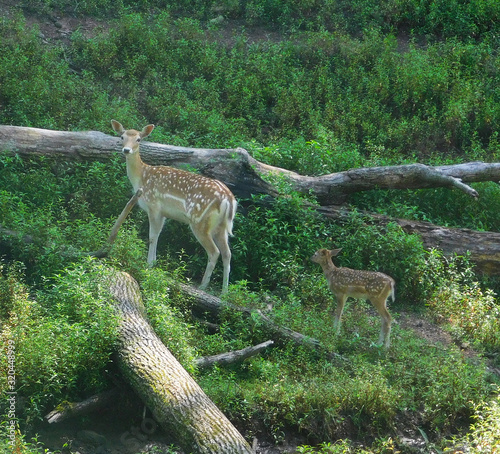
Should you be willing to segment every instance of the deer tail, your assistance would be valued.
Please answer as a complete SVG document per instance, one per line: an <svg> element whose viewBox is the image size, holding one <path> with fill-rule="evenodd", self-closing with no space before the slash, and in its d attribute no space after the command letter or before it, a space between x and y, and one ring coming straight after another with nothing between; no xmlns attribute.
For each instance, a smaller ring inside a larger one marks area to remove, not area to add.
<svg viewBox="0 0 500 454"><path fill-rule="evenodd" d="M221 206L221 210L224 214L226 221L226 228L229 236L233 236L232 230L233 226L233 221L236 213L237 207L237 202L233 197L233 201L226 198L222 201Z"/></svg>

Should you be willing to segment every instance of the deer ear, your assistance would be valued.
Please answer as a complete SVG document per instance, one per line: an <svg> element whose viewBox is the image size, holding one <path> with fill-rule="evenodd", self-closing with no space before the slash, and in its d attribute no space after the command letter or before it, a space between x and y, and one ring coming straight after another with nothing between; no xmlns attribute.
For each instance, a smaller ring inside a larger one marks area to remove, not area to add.
<svg viewBox="0 0 500 454"><path fill-rule="evenodd" d="M119 122L115 120L111 120L111 124L114 131L120 134L124 132L124 128L123 127Z"/></svg>
<svg viewBox="0 0 500 454"><path fill-rule="evenodd" d="M154 128L154 125L152 124L148 124L150 125L145 126L141 132L140 134L141 138L144 138L150 135Z"/></svg>
<svg viewBox="0 0 500 454"><path fill-rule="evenodd" d="M328 251L330 252L330 256L336 256L341 252L342 248L337 249L332 250Z"/></svg>

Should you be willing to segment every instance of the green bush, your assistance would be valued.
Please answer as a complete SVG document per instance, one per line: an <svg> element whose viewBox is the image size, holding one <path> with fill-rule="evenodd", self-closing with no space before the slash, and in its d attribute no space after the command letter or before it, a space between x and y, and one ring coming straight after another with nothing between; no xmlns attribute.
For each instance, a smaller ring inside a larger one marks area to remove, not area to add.
<svg viewBox="0 0 500 454"><path fill-rule="evenodd" d="M500 346L500 308L497 302L495 294L490 289L485 290L481 289L478 283L462 284L455 282L439 289L428 303L435 315L449 325L451 332L457 339L471 342L480 348L490 351L497 351Z"/></svg>
<svg viewBox="0 0 500 454"><path fill-rule="evenodd" d="M1 340L15 339L18 352L19 387L28 399L20 419L22 430L33 425L46 409L66 399L77 400L107 387L116 333L103 281L108 266L126 270L140 281L148 314L155 331L227 414L248 428L256 420L278 442L289 428L323 441L317 452L355 452L355 442L329 443L355 428L360 442L373 447L359 452L392 452L400 447L388 435L390 429L417 420L422 429L437 436L469 423L478 402L487 402L491 389L482 360L472 364L455 348L434 346L394 324L393 345L387 353L372 345L381 323L367 303L347 304L341 336L334 336L330 314L333 299L319 268L308 259L320 247L343 247L336 265L384 271L397 279L397 297L391 311L398 320L397 310L423 309L428 302L435 314L454 323L453 334L491 353L498 349L497 303L492 292L476 284L468 257L447 259L438 251L425 251L420 240L392 223L382 228L358 213L336 223L321 218L308 198L293 193L284 181L273 181L284 196L273 201L257 197L240 203L233 240L232 284L226 301L266 312L277 323L313 337L338 356L334 362L313 351L284 342L241 364L197 372L193 357L241 348L269 339L270 333L256 318L224 310L217 333L210 336L203 324L191 321L189 304L175 289L175 280L197 281L206 265L205 253L185 226L169 222L161 238L158 267L144 270L147 241L147 219L143 211L135 210L122 228L108 260L79 259L75 252L98 250L104 244L111 225L131 194L123 160L119 156L106 163L74 164L44 160L32 162L0 154L0 217L3 227L21 233L16 237L3 232L0 254L9 262L21 261L25 279L6 265L0 272ZM500 155L497 34L498 1L452 1L382 0L279 2L272 0L177 1L115 2L40 0L20 3L24 10L10 10L0 23L0 123L68 130L93 129L111 133L109 121L113 117L134 128L156 123L154 140L178 145L221 148L245 145L258 160L315 176L357 167L416 162L446 164L470 160L495 160ZM375 191L350 198L352 206L390 215L465 227L498 230L498 190L493 183L477 184L482 199L472 202L453 190ZM77 30L68 40L52 41L26 22L21 11L96 16L103 22L91 35ZM495 445L495 405L483 405L471 433L470 446Z"/></svg>
<svg viewBox="0 0 500 454"><path fill-rule="evenodd" d="M471 432L464 438L469 448L471 453L475 454L495 452L500 449L500 406L498 397L482 404L477 407L475 417L475 421L471 428Z"/></svg>
<svg viewBox="0 0 500 454"><path fill-rule="evenodd" d="M199 20L176 16L167 9L152 15L142 13L122 14L103 31L90 38L77 31L72 37L71 45L65 49L45 46L36 28L31 28L19 17L1 22L0 92L4 108L0 114L1 123L64 129L96 129L109 132L109 119L113 117L132 125L152 122L158 125L157 138L175 144L218 148L255 140L273 150L276 139L311 143L310 155L323 154L317 163L301 159L305 172L320 173L327 169L328 150L332 141L334 161L342 162L335 154L354 149L367 156L376 154L427 157L442 152L485 154L485 149L497 153L498 94L494 82L498 76L498 54L492 50L492 42L469 43L453 39L424 46L411 41L403 53L395 36L368 26L360 38L324 30L301 33L293 40L251 42L247 33L237 34L229 47L219 43L222 37L217 30L207 30ZM363 11L371 2L359 2L354 8ZM291 14L295 7L283 8L280 3L280 13ZM360 161L356 159L343 162L346 166ZM323 136L328 138L324 146L320 140ZM373 5L372 12L381 10Z"/></svg>
<svg viewBox="0 0 500 454"><path fill-rule="evenodd" d="M105 289L104 281L109 273L104 267L93 262L77 266L52 279L53 284L49 292L38 295L37 299L30 298L26 287L21 283L12 284L12 278L7 269L1 269L0 282L9 282L12 288L7 317L3 318L0 336L5 346L10 339L15 345L16 390L18 399L25 398L27 403L17 416L29 427L41 419L50 406L54 407L64 400L79 400L110 385L104 371L109 367L111 353L114 348L117 330L117 319L109 300L109 293ZM3 393L7 388L7 376L0 376L0 387ZM7 370L6 357L2 356L2 370Z"/></svg>

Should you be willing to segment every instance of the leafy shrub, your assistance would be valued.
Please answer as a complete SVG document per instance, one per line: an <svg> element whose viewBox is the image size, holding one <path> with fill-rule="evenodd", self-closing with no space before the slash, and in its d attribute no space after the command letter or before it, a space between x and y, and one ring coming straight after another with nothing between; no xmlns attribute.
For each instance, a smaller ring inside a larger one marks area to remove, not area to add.
<svg viewBox="0 0 500 454"><path fill-rule="evenodd" d="M440 289L428 303L435 315L449 324L452 333L456 338L470 340L475 344L490 351L497 351L500 345L500 308L497 302L495 294L490 290L482 290L477 283L461 285L456 281Z"/></svg>
<svg viewBox="0 0 500 454"><path fill-rule="evenodd" d="M54 278L51 291L34 300L28 296L27 290L21 283L13 296L8 316L3 321L0 336L4 345L10 340L14 342L15 348L16 388L19 398L25 397L27 402L22 414L17 415L29 426L40 419L49 406L54 406L66 399L77 400L108 385L104 372L110 361L110 356L115 344L117 321L113 308L109 303L109 295L102 286L107 274L105 268L89 261L89 264L77 266ZM5 391L7 377L1 376L0 388ZM2 356L2 370L7 370L6 357ZM0 280L9 278L2 275Z"/></svg>
<svg viewBox="0 0 500 454"><path fill-rule="evenodd" d="M156 268L143 270L141 274L141 284L144 301L148 317L155 332L176 358L191 373L195 373L194 360L198 348L193 340L192 326L185 321L186 315L182 311L183 305L176 302L175 279L180 275L178 270L171 272Z"/></svg>
<svg viewBox="0 0 500 454"><path fill-rule="evenodd" d="M497 151L496 129L499 113L494 81L497 77L498 57L489 41L473 44L452 40L423 47L410 42L406 50L401 53L395 36L380 33L380 29L367 27L361 38L321 30L299 35L295 41L251 43L246 33L238 34L228 47L216 41L222 37L215 31L205 29L200 21L176 16L166 9L153 16L139 13L121 15L108 29L89 38L78 32L73 35L71 45L63 54L59 48L44 46L36 29L29 29L21 18L0 23L0 36L4 37L0 62L0 84L4 108L0 116L1 123L65 129L91 128L109 131L109 118L118 116L125 122L135 125L148 121L159 125L157 137L174 144L220 148L254 140L265 143L279 139L310 142L311 156L324 155L317 164L301 159L307 173L321 173L327 160L329 143L322 144L321 137L333 137L333 158L341 163L338 154L352 149L369 156L375 153L428 156L441 150L463 153L489 149ZM376 16L382 10L368 0L352 6L345 4L339 9L352 8L362 12L367 5ZM280 13L293 14L295 6L284 8L280 3Z"/></svg>
<svg viewBox="0 0 500 454"><path fill-rule="evenodd" d="M158 124L156 140L185 146L228 147L246 143L259 160L314 176L359 166L421 161L445 163L468 159L494 159L499 156L496 30L498 1L357 0L292 2L268 0L178 1L150 0L140 3L85 0L71 5L61 0L40 0L21 4L50 14L58 10L79 14L107 15L106 27L90 36L75 31L69 44L45 45L38 29L29 27L20 12L0 20L0 123L60 129L95 129L110 133L109 119L115 117L135 128L150 121ZM322 439L343 436L347 428L381 436L406 413L438 433L469 421L475 405L490 394L483 363L471 365L459 352L431 346L394 324L392 349L387 353L370 346L379 328L379 321L363 303L346 307L343 335L334 337L327 311L333 299L319 270L308 258L319 247L344 247L338 265L385 271L397 279L397 307L422 306L429 296L454 320L453 303L467 314L455 332L476 339L490 351L498 348L494 295L474 285L467 258L446 261L438 251L425 252L418 237L405 234L395 223L379 228L357 213L343 223L321 220L306 198L290 192L282 181L277 183L287 197L277 200L241 201L233 242L232 301L264 310L272 302L271 316L279 323L314 337L347 360L339 366L306 349L286 344L230 368L196 372L191 363L195 354L209 354L242 347L266 339L266 328L241 315L224 313L218 334L208 337L203 327L188 320L188 309L168 280L200 275L207 259L186 227L166 226L159 269L143 270L147 219L137 210L122 229L107 263L128 271L141 280L149 317L156 331L226 412L246 425L255 416L277 441L289 427ZM130 192L123 161L77 165L27 162L0 155L0 217L3 226L34 237L32 244L13 238L0 252L10 260L23 260L28 281L36 283L37 297L30 296L14 272L0 277L1 339L15 338L20 352L19 367L22 390L31 397L21 421L29 426L50 405L105 388L114 334L100 278L106 272L97 262L65 257L67 243L82 251L99 249ZM495 209L499 191L486 183L480 190L488 195L473 206L452 191L375 192L352 199L353 205L395 215L495 230L499 225ZM272 38L261 39L253 31L224 34L227 17L258 26ZM488 438L497 409L482 412L489 426L477 427ZM319 447L324 453L354 448L347 442ZM388 439L372 452L386 452L396 449ZM285 33L276 40L276 25Z"/></svg>
<svg viewBox="0 0 500 454"><path fill-rule="evenodd" d="M464 438L467 444L471 453L475 454L495 452L500 449L500 404L497 398L485 403L478 405L475 417L475 421L471 428L471 432Z"/></svg>

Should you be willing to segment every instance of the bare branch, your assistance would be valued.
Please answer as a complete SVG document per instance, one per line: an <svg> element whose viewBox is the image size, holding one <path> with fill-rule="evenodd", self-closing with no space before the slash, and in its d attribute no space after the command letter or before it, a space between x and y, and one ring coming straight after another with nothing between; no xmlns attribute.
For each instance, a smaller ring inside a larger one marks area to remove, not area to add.
<svg viewBox="0 0 500 454"><path fill-rule="evenodd" d="M274 341L270 340L254 346L247 347L243 349L210 356L202 357L196 359L197 366L201 368L207 368L217 364L225 365L243 361L248 358L256 355L270 346L274 344Z"/></svg>

